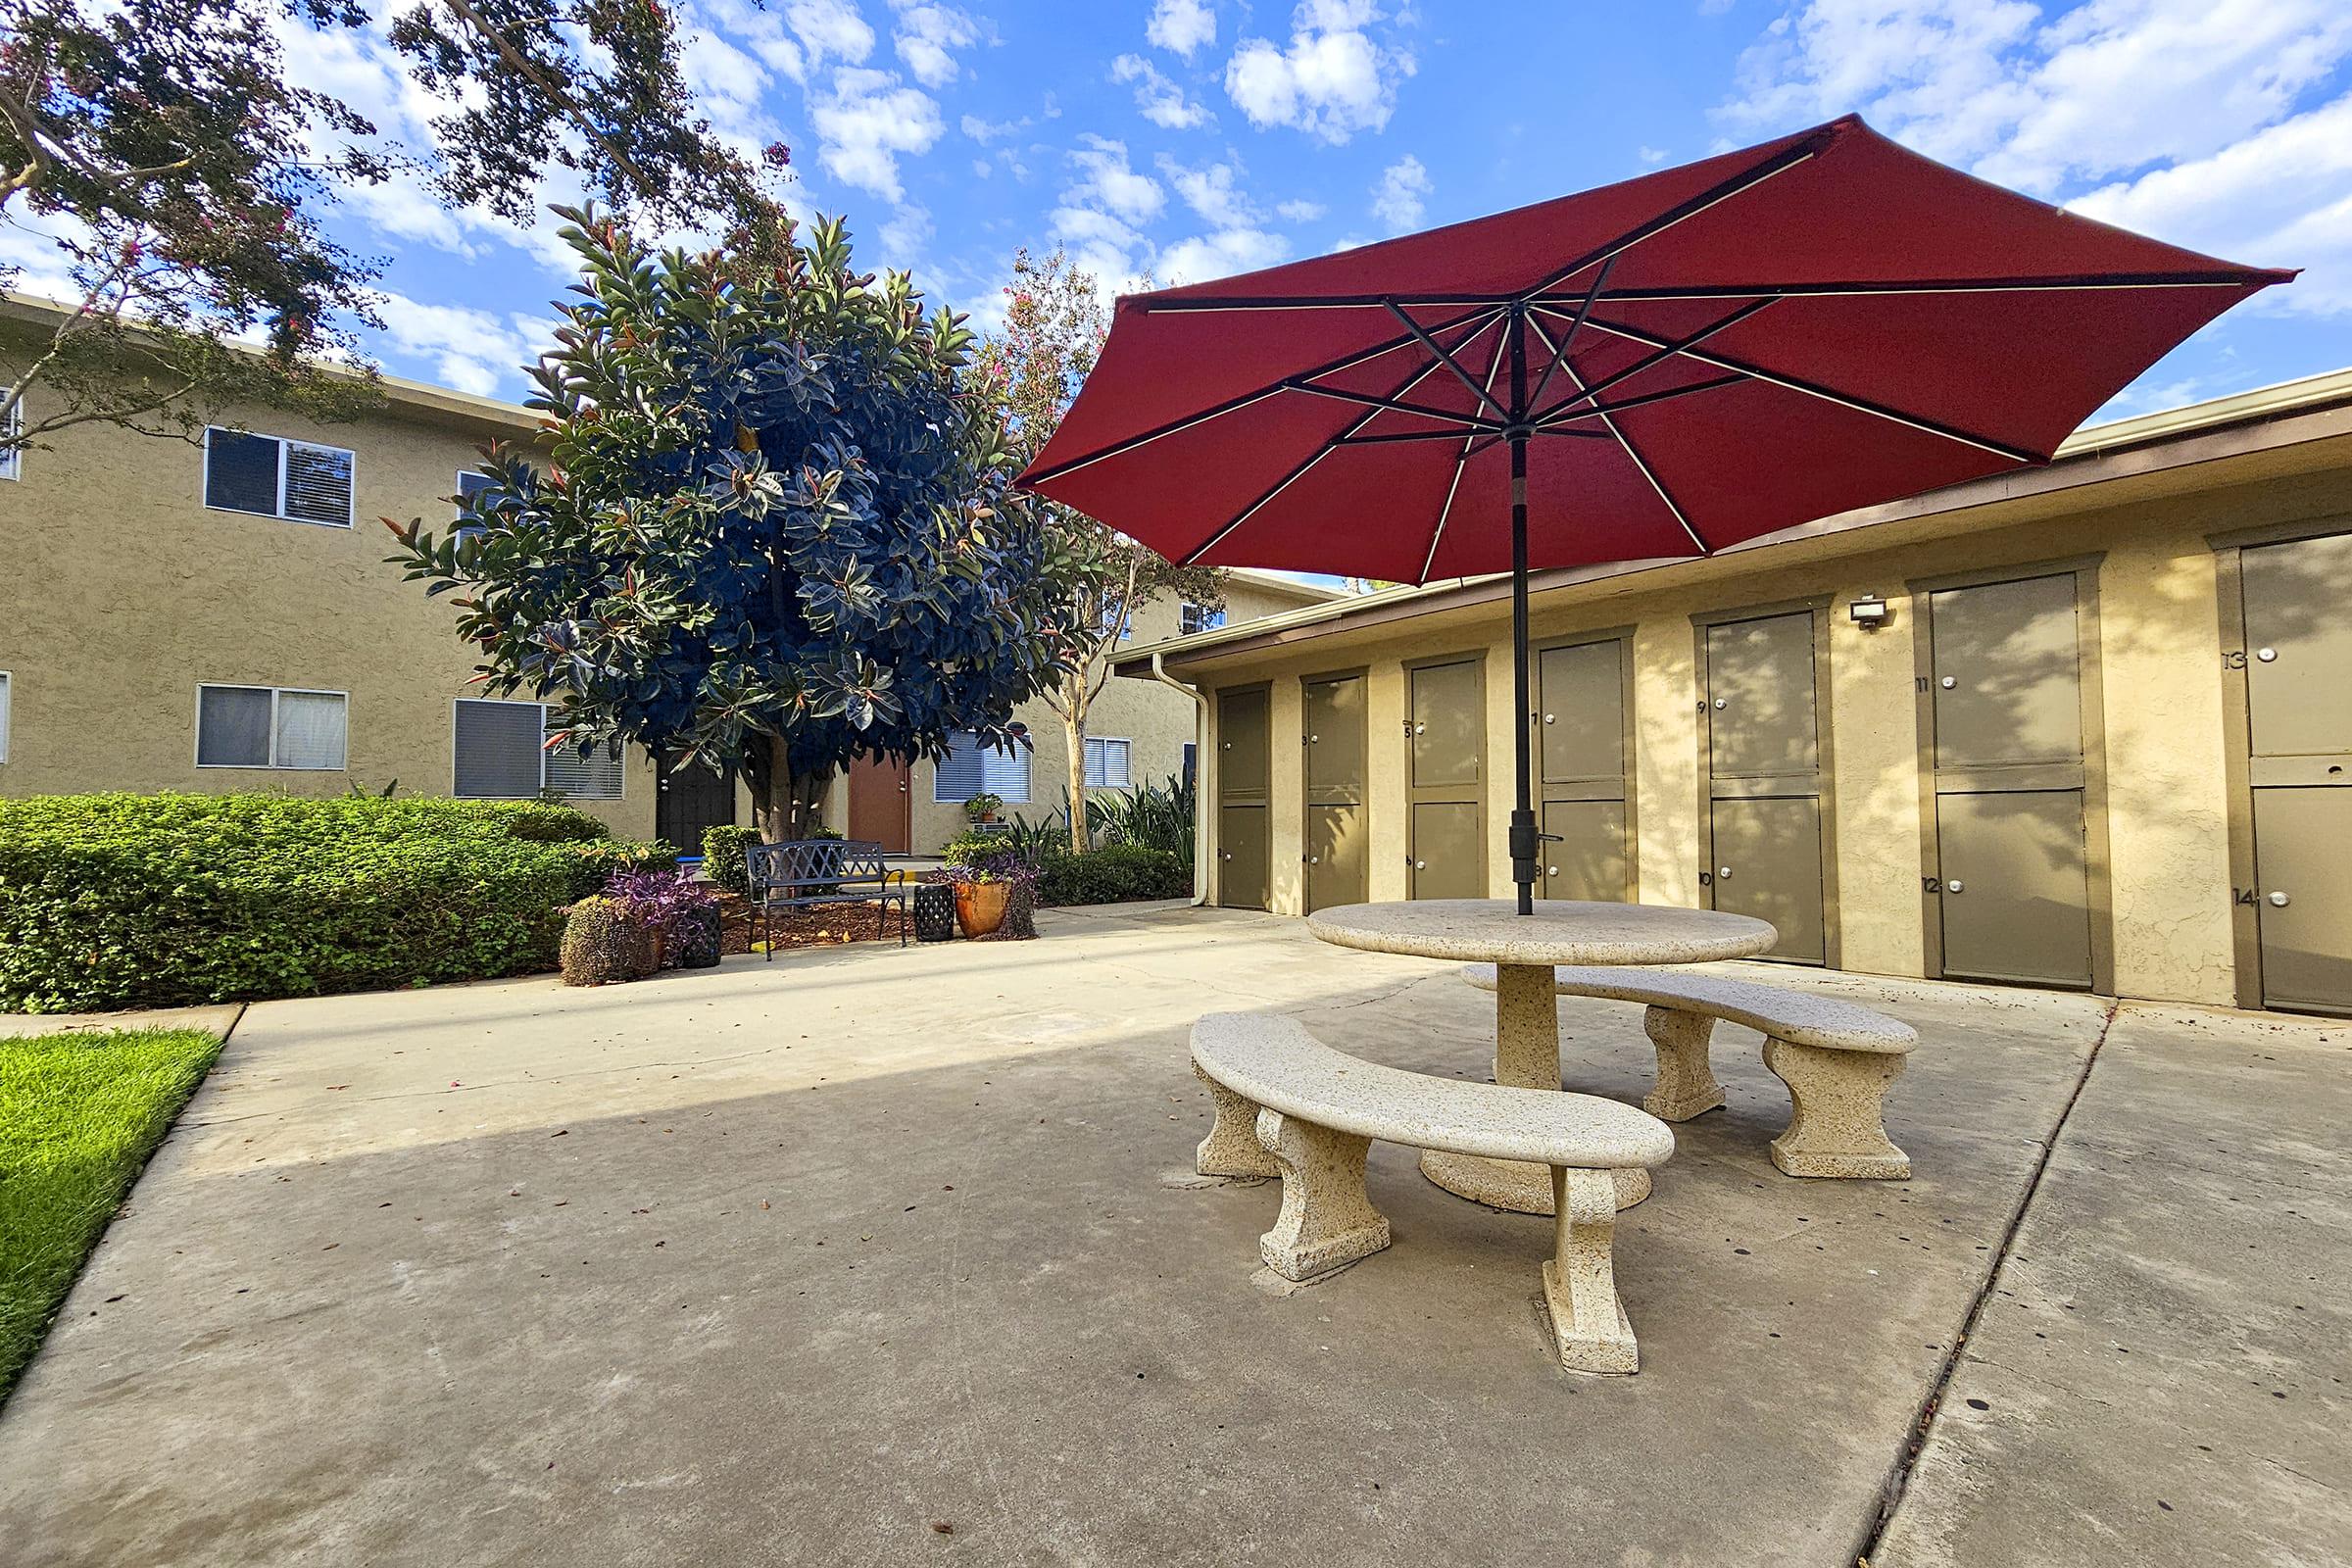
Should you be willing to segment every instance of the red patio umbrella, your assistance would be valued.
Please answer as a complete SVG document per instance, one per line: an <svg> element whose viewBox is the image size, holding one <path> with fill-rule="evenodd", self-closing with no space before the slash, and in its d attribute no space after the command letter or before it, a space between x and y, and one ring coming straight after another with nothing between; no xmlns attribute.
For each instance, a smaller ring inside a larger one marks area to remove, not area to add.
<svg viewBox="0 0 2352 1568"><path fill-rule="evenodd" d="M2238 301L2295 273L2234 266L2064 213L1910 153L1850 117L1771 143L1510 212L1234 278L1122 298L1098 367L1021 485L1112 525L1181 564L1243 564L1411 581L1513 572L1518 779L1509 842L1521 912L1530 912L1539 840L1529 793L1527 574L1532 568L1707 554L1809 519L2047 460L2078 423L2178 343Z"/></svg>

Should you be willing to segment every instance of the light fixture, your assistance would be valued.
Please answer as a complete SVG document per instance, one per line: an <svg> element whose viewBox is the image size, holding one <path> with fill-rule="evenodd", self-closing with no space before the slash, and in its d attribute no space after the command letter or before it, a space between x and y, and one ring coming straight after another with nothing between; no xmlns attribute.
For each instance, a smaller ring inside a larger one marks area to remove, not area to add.
<svg viewBox="0 0 2352 1568"><path fill-rule="evenodd" d="M1890 608L1887 603L1874 594L1865 592L1857 595L1849 602L1848 610L1849 617L1855 625L1867 631L1878 629L1888 623L1891 617Z"/></svg>

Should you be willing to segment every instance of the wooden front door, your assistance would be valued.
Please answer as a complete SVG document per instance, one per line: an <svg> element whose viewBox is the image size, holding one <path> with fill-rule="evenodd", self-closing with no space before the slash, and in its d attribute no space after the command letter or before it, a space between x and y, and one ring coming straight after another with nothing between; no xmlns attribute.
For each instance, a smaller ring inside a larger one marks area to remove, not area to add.
<svg viewBox="0 0 2352 1568"><path fill-rule="evenodd" d="M876 843L887 853L906 854L910 849L910 768L906 762L858 758L851 765L849 772L849 837L853 840Z"/></svg>

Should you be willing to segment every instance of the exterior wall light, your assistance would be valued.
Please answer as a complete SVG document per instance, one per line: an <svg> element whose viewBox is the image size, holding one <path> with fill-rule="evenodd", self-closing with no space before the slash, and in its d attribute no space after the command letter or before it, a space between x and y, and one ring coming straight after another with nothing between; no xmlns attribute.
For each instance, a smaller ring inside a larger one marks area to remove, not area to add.
<svg viewBox="0 0 2352 1568"><path fill-rule="evenodd" d="M1874 631L1887 624L1891 618L1890 606L1875 594L1865 593L1856 596L1849 602L1848 612L1852 623L1866 631Z"/></svg>

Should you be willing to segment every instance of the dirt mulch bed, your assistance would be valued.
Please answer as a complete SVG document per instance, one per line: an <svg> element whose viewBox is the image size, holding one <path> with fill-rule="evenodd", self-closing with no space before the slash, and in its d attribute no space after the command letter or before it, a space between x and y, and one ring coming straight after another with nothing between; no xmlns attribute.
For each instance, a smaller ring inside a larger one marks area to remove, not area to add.
<svg viewBox="0 0 2352 1568"><path fill-rule="evenodd" d="M882 940L895 944L899 939L899 914L895 906L887 909L878 901L774 910L768 929L772 947L778 951ZM753 953L752 905L732 894L721 894L722 954L736 955ZM906 940L913 941L910 915Z"/></svg>

